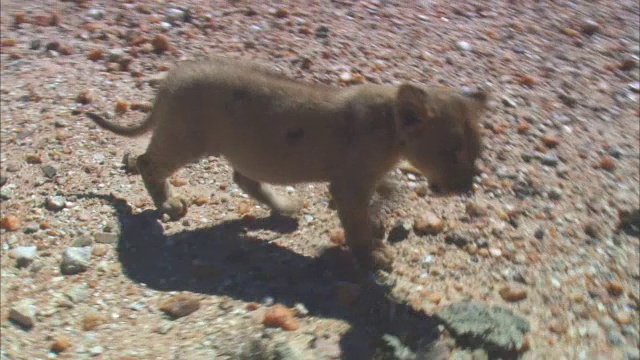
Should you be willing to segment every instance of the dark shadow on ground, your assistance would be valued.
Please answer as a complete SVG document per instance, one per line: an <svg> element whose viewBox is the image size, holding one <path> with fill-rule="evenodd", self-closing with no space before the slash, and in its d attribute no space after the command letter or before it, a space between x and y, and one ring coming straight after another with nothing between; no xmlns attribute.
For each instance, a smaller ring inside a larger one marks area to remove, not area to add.
<svg viewBox="0 0 640 360"><path fill-rule="evenodd" d="M248 302L260 302L267 296L271 296L277 302L292 306L296 303L304 303L311 316L342 319L351 323L351 330L340 339L344 359L371 359L375 342L385 333L394 335L415 352L419 348L426 348L438 338L437 326L432 319L422 312L416 312L408 305L391 300L383 287L371 281L367 281L356 303L350 306L339 300L336 289L344 283L340 278L341 250L327 251L318 257L310 257L299 254L268 241L257 239L246 234L248 230L267 229L280 233L294 232L297 226L294 219L271 217L249 220L237 220L225 222L208 227L185 231L168 236L164 233L155 211L147 211L134 215L126 202L113 198L100 196L116 208L121 228L117 251L125 274L135 282L143 283L150 288L162 291L188 291L197 293L228 296Z"/></svg>

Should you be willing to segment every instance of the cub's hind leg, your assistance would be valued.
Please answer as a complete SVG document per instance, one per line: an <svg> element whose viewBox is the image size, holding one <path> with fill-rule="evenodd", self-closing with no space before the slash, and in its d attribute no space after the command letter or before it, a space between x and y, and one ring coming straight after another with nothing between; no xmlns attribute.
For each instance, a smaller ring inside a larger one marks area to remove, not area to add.
<svg viewBox="0 0 640 360"><path fill-rule="evenodd" d="M233 177L234 182L245 192L256 200L266 205L275 212L282 215L293 215L301 209L303 205L301 200L299 199L282 196L275 194L272 189L268 188L266 185L249 178L239 172L234 170Z"/></svg>

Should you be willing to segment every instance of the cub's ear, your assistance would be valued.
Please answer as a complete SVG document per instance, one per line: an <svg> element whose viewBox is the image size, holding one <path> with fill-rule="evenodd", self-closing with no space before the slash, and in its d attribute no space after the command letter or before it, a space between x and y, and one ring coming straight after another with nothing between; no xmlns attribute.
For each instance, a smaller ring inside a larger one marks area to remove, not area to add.
<svg viewBox="0 0 640 360"><path fill-rule="evenodd" d="M399 86L396 97L396 127L401 133L405 135L423 126L427 118L427 110L425 105L428 95L424 90L409 84L404 84Z"/></svg>
<svg viewBox="0 0 640 360"><path fill-rule="evenodd" d="M485 90L479 89L481 90L464 90L460 92L462 96L469 101L467 102L473 110L475 110L476 115L480 115L488 109L490 108L490 101L492 100L491 93Z"/></svg>

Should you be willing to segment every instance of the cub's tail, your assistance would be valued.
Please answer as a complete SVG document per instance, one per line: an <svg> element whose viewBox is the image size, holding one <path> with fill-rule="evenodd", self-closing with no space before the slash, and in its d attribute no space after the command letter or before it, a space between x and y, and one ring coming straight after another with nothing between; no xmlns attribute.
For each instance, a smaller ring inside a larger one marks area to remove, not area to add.
<svg viewBox="0 0 640 360"><path fill-rule="evenodd" d="M142 135L147 132L153 127L154 123L152 114L147 117L142 123L136 126L124 126L112 123L106 120L102 117L94 113L89 112L85 114L99 126L118 135L129 137L136 137Z"/></svg>

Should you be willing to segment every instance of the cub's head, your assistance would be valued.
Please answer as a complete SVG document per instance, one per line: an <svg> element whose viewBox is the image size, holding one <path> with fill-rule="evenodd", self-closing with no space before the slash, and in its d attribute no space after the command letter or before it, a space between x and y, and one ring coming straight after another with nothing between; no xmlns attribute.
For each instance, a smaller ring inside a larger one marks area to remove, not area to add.
<svg viewBox="0 0 640 360"><path fill-rule="evenodd" d="M466 192L472 189L473 177L476 173L475 160L479 157L481 149L481 137L478 119L486 109L489 95L483 91L464 93L448 89L428 88L405 84L398 87L395 115L397 134L402 147L403 155L427 177L434 188L447 192Z"/></svg>

